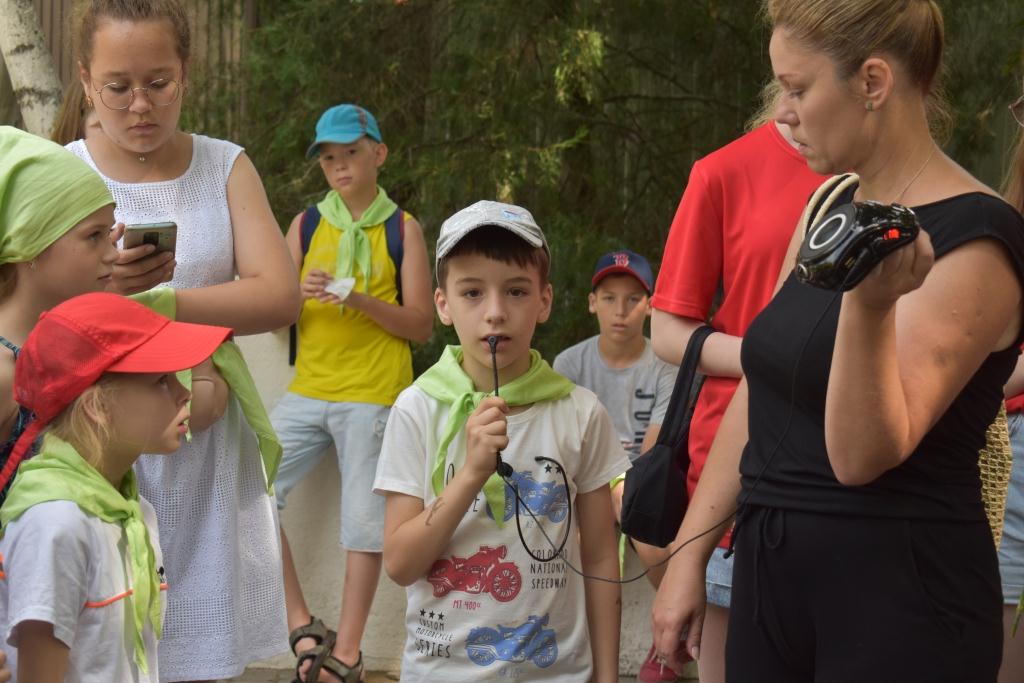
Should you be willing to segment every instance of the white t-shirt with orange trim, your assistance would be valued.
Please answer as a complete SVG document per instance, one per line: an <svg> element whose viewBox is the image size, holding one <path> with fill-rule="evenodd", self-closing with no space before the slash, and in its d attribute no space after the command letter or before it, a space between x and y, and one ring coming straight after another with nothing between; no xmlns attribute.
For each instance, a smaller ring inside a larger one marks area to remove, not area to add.
<svg viewBox="0 0 1024 683"><path fill-rule="evenodd" d="M13 672L17 670L18 624L28 621L43 621L53 625L55 637L71 648L66 683L155 683L159 682L156 638L148 622L144 634L148 672L142 673L134 662L134 636L127 626L132 618L131 602L125 599L132 591L126 537L121 525L105 522L87 514L71 501L53 501L35 505L8 526L0 544L0 646L6 653ZM163 574L163 559L160 551L155 511L147 501L140 499L143 515L156 556L158 570ZM166 582L162 580L161 590L166 590Z"/></svg>

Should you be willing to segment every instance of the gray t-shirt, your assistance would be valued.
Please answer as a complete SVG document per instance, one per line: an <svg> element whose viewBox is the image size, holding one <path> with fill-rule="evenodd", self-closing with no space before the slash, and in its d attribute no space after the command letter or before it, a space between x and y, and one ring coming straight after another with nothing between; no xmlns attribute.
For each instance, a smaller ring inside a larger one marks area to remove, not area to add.
<svg viewBox="0 0 1024 683"><path fill-rule="evenodd" d="M657 358L649 341L645 338L645 351L634 364L626 368L616 369L609 367L601 356L598 346L598 336L594 336L563 351L554 360L553 369L574 382L594 392L607 410L623 445L633 460L640 454L640 448L649 424L661 425L664 420L678 368Z"/></svg>

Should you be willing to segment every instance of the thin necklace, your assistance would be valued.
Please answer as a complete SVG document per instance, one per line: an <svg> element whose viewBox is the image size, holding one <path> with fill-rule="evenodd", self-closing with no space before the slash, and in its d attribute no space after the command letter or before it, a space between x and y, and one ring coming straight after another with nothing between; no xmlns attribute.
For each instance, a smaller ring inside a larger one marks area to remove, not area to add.
<svg viewBox="0 0 1024 683"><path fill-rule="evenodd" d="M933 144L932 149L924 163L914 175L902 190L891 203L894 204L898 203L913 184L921 175L933 157L937 146Z"/></svg>
<svg viewBox="0 0 1024 683"><path fill-rule="evenodd" d="M143 155L139 155L138 157L138 161L141 163L145 163L146 161L146 157Z"/></svg>

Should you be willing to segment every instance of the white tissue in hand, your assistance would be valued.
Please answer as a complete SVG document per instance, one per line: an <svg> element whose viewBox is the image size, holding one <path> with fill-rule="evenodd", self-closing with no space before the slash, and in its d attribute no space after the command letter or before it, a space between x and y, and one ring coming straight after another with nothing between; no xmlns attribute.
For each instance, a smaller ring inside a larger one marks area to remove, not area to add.
<svg viewBox="0 0 1024 683"><path fill-rule="evenodd" d="M348 278L340 278L332 281L324 287L325 291L336 296L343 301L344 301L351 292L355 283L355 278L350 277Z"/></svg>

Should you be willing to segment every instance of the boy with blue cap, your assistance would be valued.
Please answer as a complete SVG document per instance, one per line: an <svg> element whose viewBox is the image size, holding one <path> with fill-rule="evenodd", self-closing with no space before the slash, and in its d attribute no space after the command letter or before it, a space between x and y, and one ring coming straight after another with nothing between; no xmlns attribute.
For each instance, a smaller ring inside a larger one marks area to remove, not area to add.
<svg viewBox="0 0 1024 683"><path fill-rule="evenodd" d="M363 667L360 644L380 573L384 511L382 500L371 491L389 409L400 392L412 382L411 341L422 343L430 337L433 323L429 265L420 224L396 205L376 180L388 154L375 117L361 105L343 104L328 109L320 118L307 157L317 159L330 189L324 198L295 217L285 238L299 273L304 304L297 326L296 373L288 391L273 411L272 420L285 450L275 486L280 509L288 493L318 462L332 443L336 448L342 484L341 542L347 552L338 633L311 616L304 600L287 540L282 530L283 562L291 645L298 658L297 679L314 682L322 669L345 681L358 681Z"/></svg>
<svg viewBox="0 0 1024 683"><path fill-rule="evenodd" d="M597 316L599 333L565 350L555 358L553 369L575 383L593 391L608 411L624 448L633 460L654 445L663 422L675 381L677 368L664 362L655 355L649 339L644 336L644 322L651 315L650 298L654 283L654 274L649 262L641 255L626 249L606 253L597 261L591 281L592 290L588 297L589 311ZM638 682L671 681L677 678L675 672L654 661L650 652L638 675ZM623 491L622 476L612 482L611 498L616 520L620 518ZM657 549L637 543L635 547L642 561L649 566L661 559ZM653 566L649 575L658 579L665 569ZM620 557L625 547L620 541Z"/></svg>
<svg viewBox="0 0 1024 683"><path fill-rule="evenodd" d="M592 290L588 297L589 311L597 316L599 334L566 349L555 358L553 368L575 383L593 391L607 408L622 442L631 458L635 458L655 442L674 384L676 368L657 358L644 334L644 323L651 313L649 299L655 282L651 266L644 257L630 250L622 249L605 254L597 262L592 279Z"/></svg>

